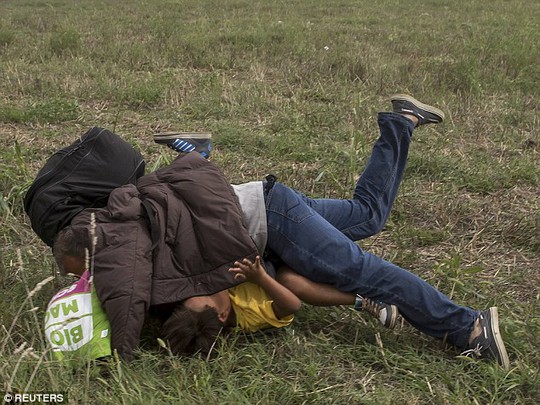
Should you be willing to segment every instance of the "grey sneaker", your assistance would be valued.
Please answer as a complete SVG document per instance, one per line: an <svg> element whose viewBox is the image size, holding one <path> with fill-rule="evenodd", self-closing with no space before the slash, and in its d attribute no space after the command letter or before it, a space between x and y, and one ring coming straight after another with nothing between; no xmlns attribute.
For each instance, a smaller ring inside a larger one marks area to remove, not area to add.
<svg viewBox="0 0 540 405"><path fill-rule="evenodd" d="M356 297L354 308L359 311L366 311L379 320L380 323L386 327L391 329L395 327L397 322L398 315L399 313L397 307L393 305L386 304L382 302L363 297L357 294Z"/></svg>
<svg viewBox="0 0 540 405"><path fill-rule="evenodd" d="M482 333L469 344L469 349L463 352L462 354L467 356L471 355L477 358L482 359L494 360L505 369L509 369L509 358L504 343L500 334L499 328L498 311L497 307L492 307L484 311L480 312L479 319L480 325L482 329Z"/></svg>
<svg viewBox="0 0 540 405"><path fill-rule="evenodd" d="M188 153L194 151L199 152L204 158L209 158L212 146L211 145L211 133L180 132L169 132L163 133L155 134L153 138L156 143L165 145L179 153L183 152Z"/></svg>
<svg viewBox="0 0 540 405"><path fill-rule="evenodd" d="M442 122L445 116L441 110L435 107L424 104L409 95L402 94L392 95L391 98L393 112L403 114L410 114L418 118L418 122L417 127L421 125L432 123L437 124Z"/></svg>

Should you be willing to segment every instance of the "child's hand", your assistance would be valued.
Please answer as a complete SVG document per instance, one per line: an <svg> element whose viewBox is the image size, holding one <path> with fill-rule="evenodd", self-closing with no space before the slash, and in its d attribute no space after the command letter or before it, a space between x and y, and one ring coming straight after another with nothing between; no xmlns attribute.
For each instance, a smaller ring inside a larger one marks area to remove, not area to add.
<svg viewBox="0 0 540 405"><path fill-rule="evenodd" d="M257 256L254 263L249 260L250 259L244 258L241 262L237 261L233 264L236 266L229 269L229 272L235 273L234 279L241 279L245 281L250 281L257 284L264 278L267 274L262 264L259 256Z"/></svg>
<svg viewBox="0 0 540 405"><path fill-rule="evenodd" d="M241 261L234 262L235 267L230 268L228 272L235 273L234 279L240 279L244 281L249 281L258 285L266 292L272 301L272 308L276 317L280 319L296 312L301 308L301 301L294 293L267 274L262 264L259 256L258 255L253 263L249 259L245 258Z"/></svg>

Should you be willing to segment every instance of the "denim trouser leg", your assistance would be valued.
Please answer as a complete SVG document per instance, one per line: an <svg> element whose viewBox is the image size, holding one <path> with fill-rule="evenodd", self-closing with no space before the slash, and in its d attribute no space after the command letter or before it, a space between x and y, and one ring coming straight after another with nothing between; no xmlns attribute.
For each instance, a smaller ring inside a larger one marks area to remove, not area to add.
<svg viewBox="0 0 540 405"><path fill-rule="evenodd" d="M306 204L298 193L277 182L266 197L268 229L268 247L296 272L316 282L330 284L342 291L355 293L387 303L396 305L403 317L422 332L440 339L447 338L448 342L458 347L465 347L477 313L472 309L459 306L419 277L370 253L365 252L356 244Z"/></svg>
<svg viewBox="0 0 540 405"><path fill-rule="evenodd" d="M293 269L313 281L330 284L342 291L357 293L398 307L401 314L415 327L428 335L442 339L446 337L448 342L459 347L465 347L474 321L477 316L477 311L457 305L433 287L417 276L372 254L365 252L352 241L368 237L379 231L386 221L399 187L406 161L413 126L411 122L399 114L381 113L378 120L381 136L374 146L371 158L357 184L353 200L312 199L279 183L272 188L266 197L268 228L268 247Z"/></svg>
<svg viewBox="0 0 540 405"><path fill-rule="evenodd" d="M358 180L354 193L353 199L312 199L300 193L301 198L311 207L335 227L352 240L359 240L375 235L384 227L390 212L401 182L407 159L409 147L414 126L412 122L399 114L391 113L380 113L378 117L378 123L380 130L380 137L374 145L371 156L363 173Z"/></svg>

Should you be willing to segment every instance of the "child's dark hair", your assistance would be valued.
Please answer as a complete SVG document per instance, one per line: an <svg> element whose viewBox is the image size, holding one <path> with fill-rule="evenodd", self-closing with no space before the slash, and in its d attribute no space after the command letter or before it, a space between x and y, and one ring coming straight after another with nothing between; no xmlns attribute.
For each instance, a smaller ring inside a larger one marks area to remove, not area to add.
<svg viewBox="0 0 540 405"><path fill-rule="evenodd" d="M224 325L218 320L218 315L215 309L209 307L201 312L199 312L188 309L183 305L179 305L164 323L161 329L162 336L173 354L187 356L192 355L197 353L206 357L211 357L213 353L212 349Z"/></svg>
<svg viewBox="0 0 540 405"><path fill-rule="evenodd" d="M60 273L65 275L66 272L61 259L66 256L72 256L84 260L86 255L85 250L86 246L82 241L75 237L74 233L71 227L67 226L59 232L55 238L52 250L55 260L60 269Z"/></svg>

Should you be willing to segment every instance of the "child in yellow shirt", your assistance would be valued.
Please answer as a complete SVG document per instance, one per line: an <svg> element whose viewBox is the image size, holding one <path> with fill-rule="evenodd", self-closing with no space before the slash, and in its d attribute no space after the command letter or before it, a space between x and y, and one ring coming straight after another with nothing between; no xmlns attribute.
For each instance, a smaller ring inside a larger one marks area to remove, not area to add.
<svg viewBox="0 0 540 405"><path fill-rule="evenodd" d="M265 270L258 256L254 262L244 258L241 262L237 261L229 271L235 274L235 278L246 281L234 287L209 296L190 297L177 307L163 325L162 334L173 354L189 355L198 352L204 355L209 355L219 333L225 328L233 327L250 332L272 327L278 328L290 325L294 318L293 314L300 309L302 301L321 306L355 304L355 308L367 310L374 315L387 327L394 327L398 312L395 306L374 303L351 293L344 293L328 285L315 283L296 273L287 267L281 267L275 280Z"/></svg>

